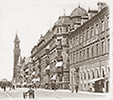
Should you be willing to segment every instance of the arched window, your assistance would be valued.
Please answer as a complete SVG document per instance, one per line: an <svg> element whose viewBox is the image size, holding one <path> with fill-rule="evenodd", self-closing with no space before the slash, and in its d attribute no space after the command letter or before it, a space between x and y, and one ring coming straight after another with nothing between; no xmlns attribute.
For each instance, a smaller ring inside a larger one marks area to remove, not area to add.
<svg viewBox="0 0 113 100"><path fill-rule="evenodd" d="M110 71L110 67L107 68L109 74Z"/></svg>
<svg viewBox="0 0 113 100"><path fill-rule="evenodd" d="M96 34L98 34L98 32L99 26L97 22L95 29Z"/></svg>
<svg viewBox="0 0 113 100"><path fill-rule="evenodd" d="M99 78L99 72L97 68L96 71L97 78Z"/></svg>
<svg viewBox="0 0 113 100"><path fill-rule="evenodd" d="M83 71L84 79L86 79L86 73L84 72Z"/></svg>
<svg viewBox="0 0 113 100"><path fill-rule="evenodd" d="M103 68L102 71L102 76L105 77L105 73Z"/></svg>
<svg viewBox="0 0 113 100"><path fill-rule="evenodd" d="M95 78L94 74L94 70L92 70L92 78Z"/></svg>
<svg viewBox="0 0 113 100"><path fill-rule="evenodd" d="M82 81L82 71L80 74L80 78Z"/></svg>
<svg viewBox="0 0 113 100"><path fill-rule="evenodd" d="M104 20L102 20L101 23L101 31L104 31Z"/></svg>
<svg viewBox="0 0 113 100"><path fill-rule="evenodd" d="M66 32L68 32L68 27L66 27Z"/></svg>
<svg viewBox="0 0 113 100"><path fill-rule="evenodd" d="M88 70L88 79L90 79L90 74Z"/></svg>

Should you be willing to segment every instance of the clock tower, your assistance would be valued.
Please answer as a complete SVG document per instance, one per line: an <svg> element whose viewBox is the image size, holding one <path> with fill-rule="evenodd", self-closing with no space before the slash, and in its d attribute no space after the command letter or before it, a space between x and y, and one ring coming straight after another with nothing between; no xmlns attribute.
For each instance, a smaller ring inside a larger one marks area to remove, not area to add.
<svg viewBox="0 0 113 100"><path fill-rule="evenodd" d="M18 61L20 54L21 50L20 49L20 44L19 46L20 41L17 34L16 35L14 42L14 51L13 49L14 53L14 65L13 74L13 78L16 78L17 67L16 69Z"/></svg>

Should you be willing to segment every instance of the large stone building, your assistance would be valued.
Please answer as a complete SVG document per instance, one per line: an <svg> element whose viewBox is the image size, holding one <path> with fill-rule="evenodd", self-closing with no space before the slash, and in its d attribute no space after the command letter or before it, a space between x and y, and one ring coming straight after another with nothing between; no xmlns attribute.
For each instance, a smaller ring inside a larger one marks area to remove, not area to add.
<svg viewBox="0 0 113 100"><path fill-rule="evenodd" d="M42 87L46 84L44 83L49 83L52 79L56 78L56 83L58 84L59 88L69 88L73 91L74 90L76 85L78 85L80 90L87 91L98 91L96 92L104 91L108 92L109 80L109 74L110 70L109 65L109 48L110 44L109 27L109 10L108 6L104 3L100 3L96 4L98 5L98 10L89 10L88 12L83 8L79 6L73 10L70 16L60 16L56 23L54 25L52 29L47 32L44 36L41 36L39 41L37 45L32 49L31 53L31 57L33 61L36 65L38 67L39 71L40 82Z"/></svg>
<svg viewBox="0 0 113 100"><path fill-rule="evenodd" d="M69 16L61 16L54 25L54 26L51 31L50 29L44 36L41 36L41 37L38 44L32 49L31 53L31 57L33 60L35 64L35 61L40 71L39 75L40 75L41 86L43 87L46 84L50 84L48 83L52 80L56 80L56 82L59 88L68 88L69 80L69 61L68 56L69 50L68 37L68 32L70 24L70 21Z"/></svg>
<svg viewBox="0 0 113 100"><path fill-rule="evenodd" d="M14 78L18 77L20 79L16 79L16 82L25 83L33 83L33 81L40 81L40 87L45 87L45 84L48 84L52 82L50 81L56 80L56 85L57 83L58 88L70 89L74 92L75 86L79 86L79 90L86 91L107 92L109 91L108 86L109 88L109 75L110 71L109 62L109 49L110 45L109 22L109 10L108 6L104 3L99 2L98 5L98 10L90 10L90 9L87 11L83 8L79 6L73 10L70 16L65 16L65 13L64 15L59 17L57 21L55 23L51 30L48 30L46 34L43 36L41 36L36 46L35 45L31 51L31 56L23 60L20 56L19 40L17 35L14 42L15 43L14 54ZM17 71L18 68L18 73ZM19 73L18 75L16 74Z"/></svg>
<svg viewBox="0 0 113 100"><path fill-rule="evenodd" d="M76 8L71 14L70 18L72 19L72 25L74 26L71 31L69 37L69 46L70 70L70 85L72 90L74 90L75 86L78 85L80 90L87 91L106 92L108 92L109 82L109 75L110 71L109 60L109 51L110 43L109 24L109 10L108 6L104 3L98 3L98 11L93 10L89 10L88 12L84 9L80 7ZM84 20L85 17L85 22Z"/></svg>

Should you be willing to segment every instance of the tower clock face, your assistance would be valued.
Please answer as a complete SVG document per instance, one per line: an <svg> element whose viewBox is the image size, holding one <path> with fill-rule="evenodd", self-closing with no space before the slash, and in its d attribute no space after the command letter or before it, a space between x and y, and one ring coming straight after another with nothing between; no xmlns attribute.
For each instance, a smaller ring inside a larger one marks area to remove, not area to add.
<svg viewBox="0 0 113 100"><path fill-rule="evenodd" d="M16 47L18 47L18 44L16 44Z"/></svg>

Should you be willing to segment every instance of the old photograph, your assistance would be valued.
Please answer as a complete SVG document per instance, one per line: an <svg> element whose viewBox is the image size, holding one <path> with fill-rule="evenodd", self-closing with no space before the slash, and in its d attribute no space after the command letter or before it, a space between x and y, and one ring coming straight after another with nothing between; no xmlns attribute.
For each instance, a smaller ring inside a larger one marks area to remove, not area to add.
<svg viewBox="0 0 113 100"><path fill-rule="evenodd" d="M112 45L113 37L112 23L113 19L112 10L113 3L112 0L1 0L0 3L0 100L18 99L19 100L23 99L48 100L65 100L78 99L80 100L85 99L96 100L94 99L112 100L113 88L112 68L113 68L112 60L113 56L113 49Z"/></svg>

